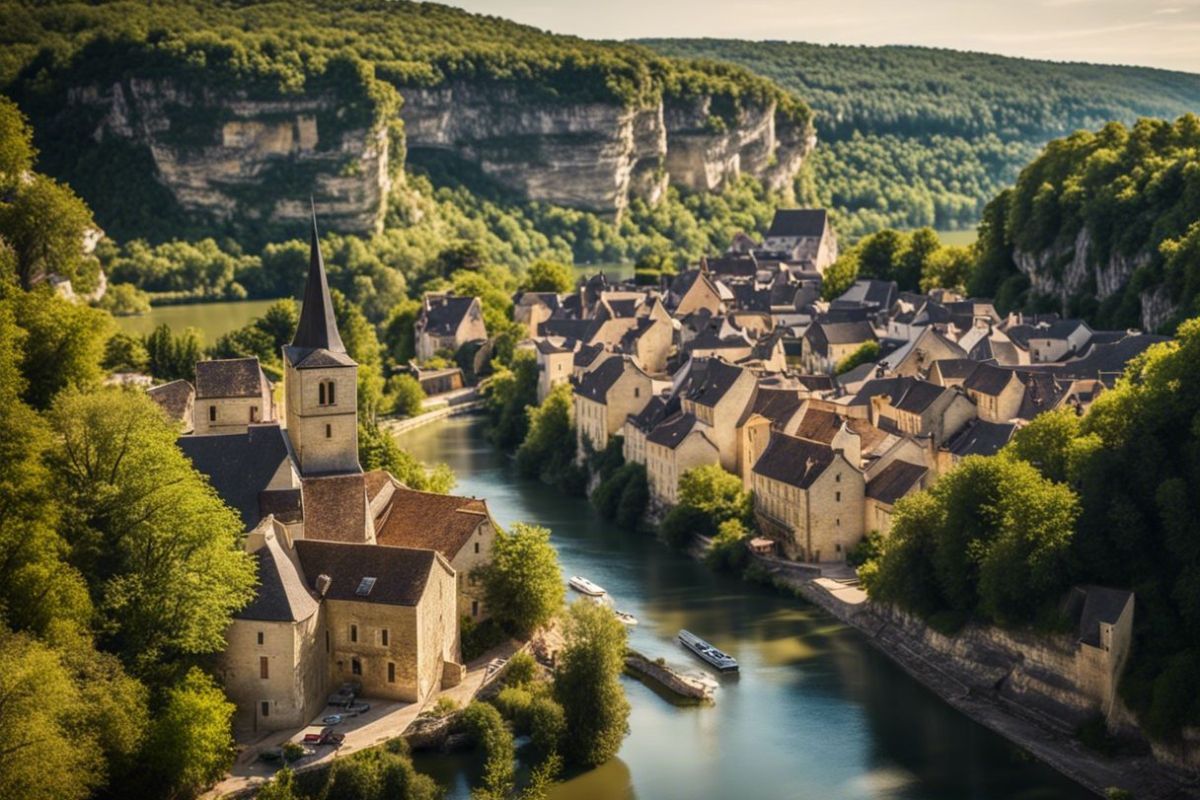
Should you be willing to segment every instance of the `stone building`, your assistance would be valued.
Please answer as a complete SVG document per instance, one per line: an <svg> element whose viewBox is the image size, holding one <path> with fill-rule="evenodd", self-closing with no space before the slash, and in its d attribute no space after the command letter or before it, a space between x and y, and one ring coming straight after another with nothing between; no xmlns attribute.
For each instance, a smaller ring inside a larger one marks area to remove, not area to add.
<svg viewBox="0 0 1200 800"><path fill-rule="evenodd" d="M678 412L655 427L645 438L645 464L652 503L660 507L677 505L679 478L686 472L697 467L719 463L720 454L717 446L711 438L712 429L701 423L692 413Z"/></svg>
<svg viewBox="0 0 1200 800"><path fill-rule="evenodd" d="M535 340L534 345L538 371L537 399L539 406L557 385L570 382L574 370L573 366L575 353L578 342L560 337L543 337Z"/></svg>
<svg viewBox="0 0 1200 800"><path fill-rule="evenodd" d="M838 245L836 236L825 209L780 209L775 212L774 218L764 238L762 249L769 252L784 255L789 262L798 262L821 274L835 261L838 255Z"/></svg>
<svg viewBox="0 0 1200 800"><path fill-rule="evenodd" d="M271 383L265 376L256 357L213 360L197 362L192 428L197 435L212 434L227 434L244 432L249 425L274 421L276 417Z"/></svg>
<svg viewBox="0 0 1200 800"><path fill-rule="evenodd" d="M751 469L754 508L761 530L778 541L787 557L814 562L844 560L846 553L863 538L865 483L862 472L840 452L827 446L777 432L772 434L769 445Z"/></svg>
<svg viewBox="0 0 1200 800"><path fill-rule="evenodd" d="M693 359L691 363L690 386L681 397L682 411L693 416L705 427L708 437L718 448L721 466L729 472L737 472L739 447L738 424L757 386L757 379L750 370L715 358L705 359Z"/></svg>
<svg viewBox="0 0 1200 800"><path fill-rule="evenodd" d="M240 734L300 726L323 712L327 691L348 681L357 684L365 695L415 703L462 679L459 632L461 614L482 614L469 574L490 557L494 526L483 502L410 491L385 472L363 473L357 457L356 364L347 354L335 322L314 220L309 273L296 338L283 349L286 428L273 421L248 424L234 431L180 437L177 444L225 501L239 512L248 532L244 545L256 560L259 584L256 598L233 618L219 668L228 694L236 706L235 727ZM258 364L198 368L198 374L240 377L237 386L251 386ZM208 393L206 399L249 398L222 390Z"/></svg>
<svg viewBox="0 0 1200 800"><path fill-rule="evenodd" d="M865 344L878 341L876 335L870 324L865 321L853 321L849 322L815 322L806 329L801 339L801 362L805 370L812 373L832 373L838 364Z"/></svg>
<svg viewBox="0 0 1200 800"><path fill-rule="evenodd" d="M466 343L487 340L487 333L483 318L481 301L476 297L458 297L447 294L427 294L423 300L422 307L415 324L415 348L417 357L421 362L432 358L440 351L456 352Z"/></svg>
<svg viewBox="0 0 1200 800"><path fill-rule="evenodd" d="M178 426L181 433L190 433L194 431L194 420L195 390L191 383L185 380L175 380L161 385L148 388L147 394L163 411L167 418Z"/></svg>
<svg viewBox="0 0 1200 800"><path fill-rule="evenodd" d="M596 450L603 449L611 436L620 433L627 417L641 411L650 398L656 394L659 386L629 355L609 354L599 365L583 375L574 391L574 419L576 424L578 452L585 452L585 442Z"/></svg>
<svg viewBox="0 0 1200 800"><path fill-rule="evenodd" d="M864 531L877 531L883 535L889 534L895 505L902 497L925 488L933 480L928 467L899 460L894 460L866 483L864 510Z"/></svg>

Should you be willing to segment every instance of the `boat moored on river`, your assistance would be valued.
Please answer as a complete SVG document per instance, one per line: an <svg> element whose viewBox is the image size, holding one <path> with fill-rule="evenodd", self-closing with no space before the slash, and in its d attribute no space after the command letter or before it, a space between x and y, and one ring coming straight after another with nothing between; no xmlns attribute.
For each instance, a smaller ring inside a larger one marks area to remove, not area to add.
<svg viewBox="0 0 1200 800"><path fill-rule="evenodd" d="M581 576L572 576L568 582L571 588L583 594L593 597L602 597L606 594L606 590L593 582Z"/></svg>
<svg viewBox="0 0 1200 800"><path fill-rule="evenodd" d="M627 612L619 611L614 611L616 618L623 624L631 626L635 626L639 623L635 616Z"/></svg>
<svg viewBox="0 0 1200 800"><path fill-rule="evenodd" d="M722 672L737 672L739 668L737 661L699 637L686 630L681 630L678 635L678 642L715 668Z"/></svg>

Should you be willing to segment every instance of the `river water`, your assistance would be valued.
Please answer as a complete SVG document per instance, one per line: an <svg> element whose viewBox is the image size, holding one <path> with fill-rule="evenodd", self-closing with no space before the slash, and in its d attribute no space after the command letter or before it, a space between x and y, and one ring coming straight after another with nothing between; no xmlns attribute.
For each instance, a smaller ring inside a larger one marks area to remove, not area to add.
<svg viewBox="0 0 1200 800"><path fill-rule="evenodd" d="M700 663L674 643L678 629L688 628L739 659L741 676L721 679L714 707L675 707L634 679L623 679L631 704L630 732L616 761L569 779L554 792L554 800L697 799L764 800L842 798L962 799L967 798L1083 798L1091 795L940 701L870 646L860 634L804 602L722 575L642 534L624 531L600 519L583 499L565 497L539 482L518 480L510 460L486 443L479 418L454 418L405 434L399 441L422 461L446 461L458 475L456 493L484 498L500 525L529 521L551 528L565 575L581 574L607 588L617 608L633 613L641 623L629 632L632 647L688 670L702 670ZM480 768L476 754L417 757L416 766L451 788L448 797L465 800Z"/></svg>

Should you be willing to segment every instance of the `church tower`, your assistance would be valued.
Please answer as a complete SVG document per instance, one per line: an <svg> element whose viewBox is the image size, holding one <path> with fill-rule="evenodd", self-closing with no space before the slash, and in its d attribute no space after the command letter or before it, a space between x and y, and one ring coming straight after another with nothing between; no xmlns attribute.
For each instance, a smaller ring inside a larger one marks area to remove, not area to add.
<svg viewBox="0 0 1200 800"><path fill-rule="evenodd" d="M298 327L291 345L284 347L286 414L287 433L304 477L361 472L358 456L357 431L357 363L348 355L338 332L319 243L314 208L312 222L309 269Z"/></svg>

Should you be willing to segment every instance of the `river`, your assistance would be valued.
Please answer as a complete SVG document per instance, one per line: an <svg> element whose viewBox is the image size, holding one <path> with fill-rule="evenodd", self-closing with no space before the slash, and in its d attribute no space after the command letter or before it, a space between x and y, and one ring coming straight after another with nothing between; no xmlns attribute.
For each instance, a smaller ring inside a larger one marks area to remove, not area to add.
<svg viewBox="0 0 1200 800"><path fill-rule="evenodd" d="M524 520L551 527L565 575L582 574L608 589L617 607L635 614L641 624L631 629L631 646L691 671L701 667L673 641L678 629L687 627L738 658L741 677L722 678L714 707L674 707L635 679L623 679L631 704L630 733L615 761L560 784L553 800L658 800L662 798L761 800L845 798L953 799L974 798L1083 798L1093 796L943 703L870 646L860 634L807 603L722 575L644 535L625 531L601 520L584 500L564 496L542 483L517 479L511 461L484 441L481 419L460 416L401 435L400 443L423 461L446 461L458 475L456 493L484 498L501 526ZM417 756L416 766L450 787L449 798L465 800L478 773L477 755Z"/></svg>

